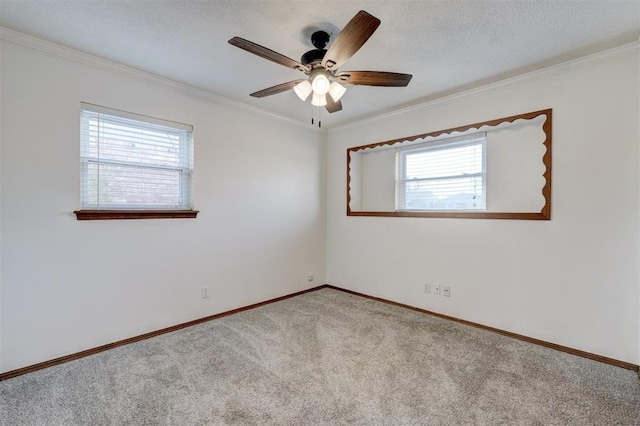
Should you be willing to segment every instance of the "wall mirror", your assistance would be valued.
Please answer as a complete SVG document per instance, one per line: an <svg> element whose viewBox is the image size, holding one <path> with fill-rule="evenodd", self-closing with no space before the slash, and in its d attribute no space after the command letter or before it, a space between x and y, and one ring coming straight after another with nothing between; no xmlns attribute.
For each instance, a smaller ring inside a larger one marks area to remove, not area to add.
<svg viewBox="0 0 640 426"><path fill-rule="evenodd" d="M504 219L550 220L551 208L551 159L552 109L547 109L459 127L350 148L347 151L347 216L430 217Z"/></svg>

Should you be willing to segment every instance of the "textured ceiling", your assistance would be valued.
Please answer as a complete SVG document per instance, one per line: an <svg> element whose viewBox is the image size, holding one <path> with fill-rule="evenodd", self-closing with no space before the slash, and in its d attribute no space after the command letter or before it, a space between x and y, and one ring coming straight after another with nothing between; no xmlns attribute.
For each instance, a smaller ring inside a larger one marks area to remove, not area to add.
<svg viewBox="0 0 640 426"><path fill-rule="evenodd" d="M407 88L350 87L343 99L344 110L330 115L323 112L323 126L330 127L460 91L638 40L640 28L640 0L505 0L374 0L366 1L344 0L289 1L279 0L230 0L208 1L176 0L0 0L0 26L15 30L118 62L258 107L303 122L308 122L312 112L310 104L303 104L291 91L260 99L250 98L249 93L303 76L298 72L267 61L228 44L230 37L239 36L298 60L304 52L311 49L309 34L315 29L324 29L335 35L361 8L381 19L382 24L367 43L343 66L341 70L374 70L410 73L414 77Z"/></svg>

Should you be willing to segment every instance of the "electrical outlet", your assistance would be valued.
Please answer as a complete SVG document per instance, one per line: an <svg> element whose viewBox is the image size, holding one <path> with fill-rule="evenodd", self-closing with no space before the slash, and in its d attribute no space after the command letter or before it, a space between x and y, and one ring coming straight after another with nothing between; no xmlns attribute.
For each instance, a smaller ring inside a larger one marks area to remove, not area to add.
<svg viewBox="0 0 640 426"><path fill-rule="evenodd" d="M433 286L433 293L439 295L441 294L441 287L439 283L434 283Z"/></svg>
<svg viewBox="0 0 640 426"><path fill-rule="evenodd" d="M201 288L201 298L207 298L209 297L208 292L209 287L207 286L205 286Z"/></svg>
<svg viewBox="0 0 640 426"><path fill-rule="evenodd" d="M314 274L312 273L308 273L307 278L308 281L310 282L314 281Z"/></svg>
<svg viewBox="0 0 640 426"><path fill-rule="evenodd" d="M425 283L424 286L424 293L430 293L430 285L429 283Z"/></svg>
<svg viewBox="0 0 640 426"><path fill-rule="evenodd" d="M451 290L450 286L443 286L442 288L442 292L443 296L448 297L452 296L451 295Z"/></svg>

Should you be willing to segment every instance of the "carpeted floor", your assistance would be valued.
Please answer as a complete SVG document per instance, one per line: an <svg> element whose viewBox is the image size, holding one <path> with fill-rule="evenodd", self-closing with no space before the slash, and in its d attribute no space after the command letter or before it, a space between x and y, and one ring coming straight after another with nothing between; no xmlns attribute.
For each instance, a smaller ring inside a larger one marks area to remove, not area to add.
<svg viewBox="0 0 640 426"><path fill-rule="evenodd" d="M497 334L330 289L323 289L26 375L0 382L0 424L7 425L450 425L640 425L640 381L636 373L509 338Z"/></svg>

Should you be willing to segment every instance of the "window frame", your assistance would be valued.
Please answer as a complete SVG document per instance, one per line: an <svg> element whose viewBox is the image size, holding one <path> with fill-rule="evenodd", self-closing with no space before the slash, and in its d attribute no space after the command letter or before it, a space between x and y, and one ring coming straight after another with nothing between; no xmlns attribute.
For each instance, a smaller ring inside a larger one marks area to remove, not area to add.
<svg viewBox="0 0 640 426"><path fill-rule="evenodd" d="M487 151L486 136L486 132L481 132L453 138L442 139L430 142L405 147L398 150L396 154L396 212L486 212L486 157ZM480 196L482 201L482 206L477 208L444 208L430 209L408 208L406 206L407 183L411 182L440 181L458 179L463 179L476 176L481 178L482 183ZM413 179L409 180L406 175L407 171L407 155L450 150L465 147L479 145L481 148L481 166L480 171L472 174L454 175Z"/></svg>
<svg viewBox="0 0 640 426"><path fill-rule="evenodd" d="M193 209L193 153L194 149L193 136L193 126L83 102L81 102L80 115L80 150L81 174L80 178L81 190L81 209L73 212L78 220L133 219L186 218L195 218L199 212ZM115 122L119 119L140 123L140 127L131 126L131 129L142 130L149 130L144 126L160 126L174 130L180 135L178 152L179 164L167 166L139 161L132 162L124 160L102 159L87 155L88 143L85 125L85 113L108 116ZM174 171L179 174L179 205L166 205L148 206L137 204L122 205L112 204L94 204L89 202L90 181L89 168L90 163L101 165L105 164L118 165L137 168L143 170L162 169Z"/></svg>

